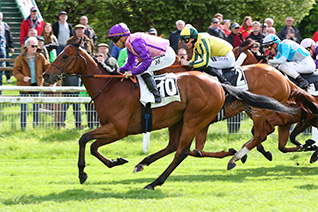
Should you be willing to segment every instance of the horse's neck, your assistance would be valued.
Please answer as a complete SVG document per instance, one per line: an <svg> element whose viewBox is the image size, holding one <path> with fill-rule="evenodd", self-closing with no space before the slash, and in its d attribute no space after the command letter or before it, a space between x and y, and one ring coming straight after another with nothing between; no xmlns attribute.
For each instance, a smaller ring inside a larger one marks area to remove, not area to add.
<svg viewBox="0 0 318 212"><path fill-rule="evenodd" d="M90 97L94 98L102 88L108 80L112 79L110 78L102 78L86 77L82 77L82 81ZM83 75L101 75L106 74L106 71L101 68L96 62L91 59L90 59L88 60L87 61L87 68L83 73Z"/></svg>

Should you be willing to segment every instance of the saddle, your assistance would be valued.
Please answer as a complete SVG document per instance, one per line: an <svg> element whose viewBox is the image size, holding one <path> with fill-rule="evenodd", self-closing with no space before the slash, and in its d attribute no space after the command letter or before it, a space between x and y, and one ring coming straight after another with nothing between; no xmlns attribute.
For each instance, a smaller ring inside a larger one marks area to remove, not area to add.
<svg viewBox="0 0 318 212"><path fill-rule="evenodd" d="M237 68L232 68L222 69L223 76L231 83L231 85L235 86L243 90L247 90L248 89L246 79L243 70L239 67L235 67Z"/></svg>

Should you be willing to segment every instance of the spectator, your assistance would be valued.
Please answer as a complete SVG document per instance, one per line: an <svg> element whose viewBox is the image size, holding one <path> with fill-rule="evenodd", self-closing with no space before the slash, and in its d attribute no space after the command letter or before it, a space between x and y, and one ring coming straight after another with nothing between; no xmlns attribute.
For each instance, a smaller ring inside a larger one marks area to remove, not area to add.
<svg viewBox="0 0 318 212"><path fill-rule="evenodd" d="M252 47L251 50L251 51L259 62L266 63L267 63L267 59L268 60L266 56L261 53L260 43L256 42L255 42Z"/></svg>
<svg viewBox="0 0 318 212"><path fill-rule="evenodd" d="M52 27L50 23L46 23L44 27L44 29L42 33L42 37L44 38L45 42L44 44L47 49L49 53L49 61L52 62L56 59L57 55L57 51L56 50L58 47L58 41L56 37L53 33Z"/></svg>
<svg viewBox="0 0 318 212"><path fill-rule="evenodd" d="M316 31L313 35L312 39L317 43L318 41L318 31Z"/></svg>
<svg viewBox="0 0 318 212"><path fill-rule="evenodd" d="M73 43L79 40L80 39L82 39L80 46L84 49L91 53L92 53L94 49L94 45L92 41L84 34L84 25L80 24L78 24L77 26L76 24L74 31L75 31L75 35L70 38L69 39L66 43L66 45ZM72 104L74 117L75 119L75 127L78 129L83 129L81 115L81 111L80 104ZM81 86L81 82L80 78L69 76L65 78L64 78L62 82L62 86ZM70 106L70 104L63 104L62 108L63 108L61 117L62 125L65 129L65 123L67 111ZM71 93L63 93L64 96L68 94L75 96L79 94L78 92L73 92Z"/></svg>
<svg viewBox="0 0 318 212"><path fill-rule="evenodd" d="M231 21L229 19L225 19L224 22L223 28L224 27L223 31L224 31L226 36L228 36L231 32L230 28L231 24Z"/></svg>
<svg viewBox="0 0 318 212"><path fill-rule="evenodd" d="M265 37L267 34L268 25L266 23L262 24L261 24L260 28L261 26L261 32L263 33L263 37Z"/></svg>
<svg viewBox="0 0 318 212"><path fill-rule="evenodd" d="M177 55L181 58L180 59L190 60L190 59L187 53L186 49L182 48L178 49Z"/></svg>
<svg viewBox="0 0 318 212"><path fill-rule="evenodd" d="M22 21L20 29L20 45L22 46L25 38L28 34L29 29L32 28L37 30L38 34L41 34L45 23L44 22L41 18L37 16L37 11L38 11L36 7L31 7L30 11L30 15L25 19Z"/></svg>
<svg viewBox="0 0 318 212"><path fill-rule="evenodd" d="M293 27L294 19L292 17L288 16L285 20L285 24L287 24L279 31L278 35L281 40L287 39L286 38L288 31L289 28L293 28L293 29L295 32L296 42L299 43L300 43L301 39L299 30L294 25Z"/></svg>
<svg viewBox="0 0 318 212"><path fill-rule="evenodd" d="M247 39L249 38L261 44L262 43L263 35L260 28L260 23L258 21L254 21L252 24L253 29L252 33L248 36L247 35Z"/></svg>
<svg viewBox="0 0 318 212"><path fill-rule="evenodd" d="M121 50L123 49L118 47L119 46L113 45L112 48L111 52L111 56L115 58L117 61L119 56Z"/></svg>
<svg viewBox="0 0 318 212"><path fill-rule="evenodd" d="M240 26L239 25L238 23L233 23L231 28L232 30L232 31L229 35L225 40L229 42L233 47L234 48L238 46L245 41L244 40L244 39L242 35L239 31Z"/></svg>
<svg viewBox="0 0 318 212"><path fill-rule="evenodd" d="M170 45L174 50L176 53L178 49L178 44L180 40L180 34L181 30L185 27L185 22L182 20L178 20L176 23L177 30L171 33L169 37Z"/></svg>
<svg viewBox="0 0 318 212"><path fill-rule="evenodd" d="M14 53L14 49L13 40L12 34L9 26L7 23L2 21L3 17L3 13L0 12L0 26L2 26L2 30L0 34L1 35L6 38L6 55L7 59L10 55L10 54ZM12 83L11 77L12 73L11 71L5 71L6 79L8 83ZM10 66L9 62L6 62L6 66Z"/></svg>
<svg viewBox="0 0 318 212"><path fill-rule="evenodd" d="M214 16L215 19L216 17L219 21L219 28L222 30L224 30L224 26L222 25L223 19L223 15L220 13L216 13Z"/></svg>
<svg viewBox="0 0 318 212"><path fill-rule="evenodd" d="M39 36L36 36L36 37L38 41L38 45L41 49L41 52L45 58L45 59L49 61L50 57L49 58L49 53L47 49L44 44L44 40L45 41L43 37Z"/></svg>
<svg viewBox="0 0 318 212"><path fill-rule="evenodd" d="M94 52L94 46L93 42L89 39L87 35L84 34L85 30L85 26L81 24L77 24L74 29L75 35L70 38L67 42L66 45L77 42L78 40L82 39L81 42L80 46L84 49L91 54L95 53Z"/></svg>
<svg viewBox="0 0 318 212"><path fill-rule="evenodd" d="M31 28L30 30L29 28L28 35L24 38L23 45L25 45L25 41L30 37L34 37L38 35L38 33L36 29Z"/></svg>
<svg viewBox="0 0 318 212"><path fill-rule="evenodd" d="M57 49L57 55L64 49L68 40L72 35L73 37L73 33L71 24L67 23L67 21L68 17L66 12L64 11L63 11L59 13L59 21L55 22L53 25L53 32L57 39L58 39L58 43L59 45Z"/></svg>
<svg viewBox="0 0 318 212"><path fill-rule="evenodd" d="M17 80L17 86L42 86L43 84L42 73L47 69L50 64L44 57L41 53L41 49L38 46L38 40L34 37L30 37L26 42L22 52L16 59L14 65L13 69L13 73ZM26 104L21 104L21 129L24 130L26 126L27 106ZM39 104L33 104L33 127L37 127L39 123ZM39 92L25 92L21 91L20 94L23 96L28 96L28 94L39 95Z"/></svg>
<svg viewBox="0 0 318 212"><path fill-rule="evenodd" d="M2 35L3 27L4 26L0 25L0 58L6 58L6 40L4 36ZM3 71L0 71L0 86L2 86L2 81ZM5 62L0 62L0 67L5 67ZM2 91L0 91L0 95L2 95Z"/></svg>
<svg viewBox="0 0 318 212"><path fill-rule="evenodd" d="M276 36L276 29L273 27L268 27L267 31L267 35L270 34L275 34Z"/></svg>
<svg viewBox="0 0 318 212"><path fill-rule="evenodd" d="M156 36L158 36L157 30L154 28L150 28L148 32L148 34Z"/></svg>
<svg viewBox="0 0 318 212"><path fill-rule="evenodd" d="M225 32L221 29L219 27L219 20L217 18L213 18L211 21L211 27L209 27L207 31L210 35L221 38L221 39L225 39L226 37Z"/></svg>
<svg viewBox="0 0 318 212"><path fill-rule="evenodd" d="M123 67L127 61L128 55L127 51L127 47L126 47L122 49L119 54L118 58L117 62L118 60L118 64L119 68Z"/></svg>
<svg viewBox="0 0 318 212"><path fill-rule="evenodd" d="M88 24L88 20L87 16L82 16L80 19L80 24L84 25L85 29L84 27L85 31L84 32L93 43L95 47L97 44L97 37L95 32L92 27L91 28Z"/></svg>
<svg viewBox="0 0 318 212"><path fill-rule="evenodd" d="M303 39L300 45L302 46L310 52L310 54L314 61L316 66L316 71L318 68L318 50L317 45L314 40L309 38L304 38L306 39Z"/></svg>
<svg viewBox="0 0 318 212"><path fill-rule="evenodd" d="M244 39L245 41L247 37L250 33L251 33L253 29L252 26L252 18L250 16L246 16L243 21L243 23L239 29L239 31L242 35Z"/></svg>
<svg viewBox="0 0 318 212"><path fill-rule="evenodd" d="M108 71L114 72L112 71L117 71L118 67L118 64L116 59L110 55L108 50L108 46L106 43L102 43L98 45L98 53L100 53L96 55L103 54L104 59L105 58L103 62L106 66L111 67L111 70Z"/></svg>
<svg viewBox="0 0 318 212"><path fill-rule="evenodd" d="M264 22L266 23L268 28L271 27L273 27L274 24L274 20L271 18L266 18Z"/></svg>
<svg viewBox="0 0 318 212"><path fill-rule="evenodd" d="M287 31L286 38L284 39L287 39L297 42L297 40L295 36L295 30L293 28L289 28Z"/></svg>

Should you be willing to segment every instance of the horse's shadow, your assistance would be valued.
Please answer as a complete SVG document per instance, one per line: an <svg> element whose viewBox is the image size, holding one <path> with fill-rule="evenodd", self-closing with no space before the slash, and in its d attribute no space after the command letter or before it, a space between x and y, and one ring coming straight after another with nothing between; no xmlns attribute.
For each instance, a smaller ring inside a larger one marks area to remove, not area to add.
<svg viewBox="0 0 318 212"><path fill-rule="evenodd" d="M171 197L171 194L164 194L163 192L159 191L154 192L140 189L138 190L130 190L126 192L115 192L109 189L102 189L105 191L98 192L89 190L79 189L71 189L58 193L51 193L47 195L43 196L35 195L24 195L18 198L12 199L8 199L1 201L5 205L30 204L49 201L59 202L76 201L93 200L106 198L131 199L159 199L166 198L167 196Z"/></svg>
<svg viewBox="0 0 318 212"><path fill-rule="evenodd" d="M116 198L120 199L124 198L129 199L161 199L171 197L171 193L165 193L161 190L151 191L141 189L131 189L126 192L115 192L106 186L108 185L129 186L129 184L137 184L146 185L155 179L154 178L144 177L137 178L139 174L144 174L142 173L137 174L135 179L118 180L106 181L108 180L103 180L92 182L88 182L86 188L89 188L89 185L105 185L101 192L91 191L93 190L75 189L71 189L58 193L52 193L45 196L31 195L24 195L19 198L3 200L3 205L29 204L48 201L61 202L78 200L80 201L93 199L112 198ZM279 165L279 166L268 167L250 168L233 170L229 172L224 169L214 169L212 168L203 170L204 174L194 175L178 175L170 176L169 180L171 183L176 182L204 182L208 183L210 182L219 181L224 183L229 182L238 182L242 183L252 181L264 181L262 182L284 179L292 179L298 176L301 177L303 176L318 175L318 171L316 167L304 167ZM293 186L298 189L313 190L318 189L318 185L308 184ZM221 171L225 174L220 174Z"/></svg>

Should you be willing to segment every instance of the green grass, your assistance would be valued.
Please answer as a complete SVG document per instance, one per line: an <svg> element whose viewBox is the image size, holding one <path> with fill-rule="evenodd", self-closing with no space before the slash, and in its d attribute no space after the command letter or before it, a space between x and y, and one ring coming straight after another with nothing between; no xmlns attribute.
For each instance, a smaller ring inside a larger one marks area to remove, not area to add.
<svg viewBox="0 0 318 212"><path fill-rule="evenodd" d="M318 205L318 163L314 164L308 163L312 152L304 152L284 154L277 151L277 135L270 136L264 144L266 149L270 150L273 154L273 161L269 162L255 150L250 152L246 164L238 162L236 168L230 171L226 170L227 163L230 158L220 159L186 157L185 161L176 169L162 186L157 186L155 192L141 189L153 181L163 172L173 159L173 154L161 159L147 167L141 173L132 173L133 167L146 156L142 151L141 135L131 136L107 146L100 148L101 153L112 159L123 157L129 160L127 164L109 169L90 154L88 144L86 151L86 171L88 178L84 185L79 184L77 167L78 147L78 140L84 131L68 130L51 130L17 132L13 131L1 131L0 138L0 211L150 211L287 211L314 211ZM228 135L211 126L205 150L223 150L232 147L239 149L243 143L249 139L251 135ZM167 145L167 129L151 133L151 140L150 155ZM301 135L299 139L303 141L308 137Z"/></svg>

